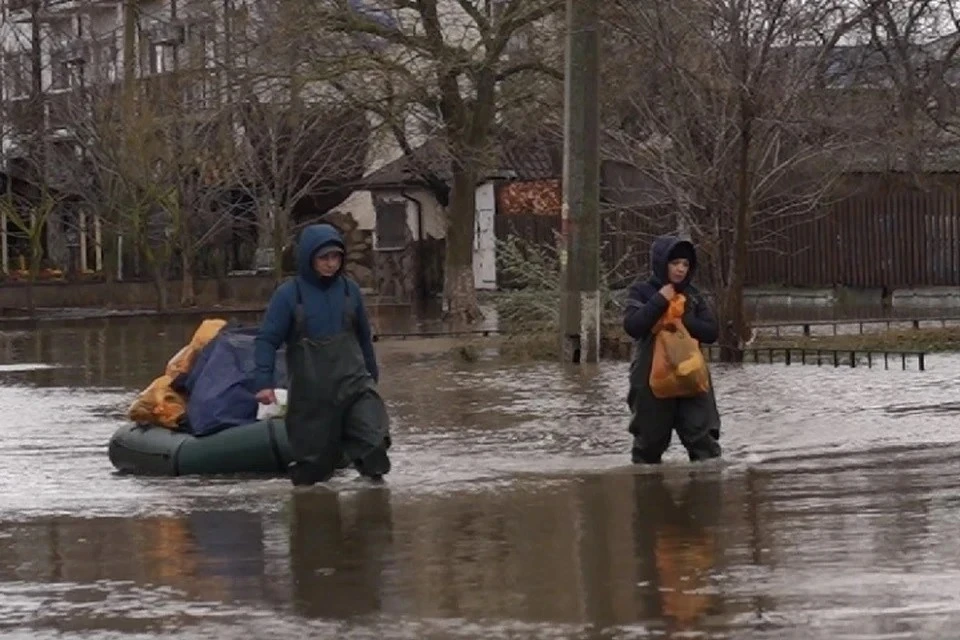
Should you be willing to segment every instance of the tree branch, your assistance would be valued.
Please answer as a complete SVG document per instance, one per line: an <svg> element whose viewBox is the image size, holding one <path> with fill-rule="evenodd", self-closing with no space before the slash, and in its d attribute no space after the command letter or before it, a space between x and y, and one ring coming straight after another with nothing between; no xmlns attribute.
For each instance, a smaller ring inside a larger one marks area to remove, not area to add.
<svg viewBox="0 0 960 640"><path fill-rule="evenodd" d="M496 76L496 82L502 82L515 75L530 71L544 75L556 80L563 81L565 76L563 72L543 63L539 61L529 61L508 66L501 70Z"/></svg>

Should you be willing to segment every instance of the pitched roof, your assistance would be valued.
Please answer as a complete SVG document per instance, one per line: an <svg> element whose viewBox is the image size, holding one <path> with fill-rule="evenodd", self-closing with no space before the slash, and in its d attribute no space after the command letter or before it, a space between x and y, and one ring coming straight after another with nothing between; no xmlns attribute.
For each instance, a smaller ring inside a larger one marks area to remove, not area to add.
<svg viewBox="0 0 960 640"><path fill-rule="evenodd" d="M507 178L525 180L538 180L556 178L562 174L562 139L552 140L549 134L501 140L497 145L495 166L480 178ZM366 188L386 188L402 186L425 185L429 182L425 176L432 175L444 182L450 183L451 175L449 154L445 141L435 137L414 150L412 154L403 156L364 178L363 183Z"/></svg>

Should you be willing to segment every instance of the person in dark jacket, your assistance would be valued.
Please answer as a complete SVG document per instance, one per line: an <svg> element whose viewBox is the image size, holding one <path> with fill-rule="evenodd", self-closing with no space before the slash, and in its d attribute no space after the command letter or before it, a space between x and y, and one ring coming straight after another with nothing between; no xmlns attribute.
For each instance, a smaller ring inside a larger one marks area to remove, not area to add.
<svg viewBox="0 0 960 640"><path fill-rule="evenodd" d="M624 315L624 330L636 341L630 371L630 388L628 399L632 414L629 430L634 436L632 458L635 463L659 463L670 442L675 429L692 462L720 457L720 419L711 382L709 391L692 397L661 399L654 396L649 383L654 347L653 328L667 310L671 300L678 294L683 294L685 301L682 321L689 334L702 344L711 344L718 339L718 322L698 290L690 284L697 265L697 257L693 243L673 236L661 236L654 241L650 249L651 274L648 280L635 282L630 288Z"/></svg>
<svg viewBox="0 0 960 640"><path fill-rule="evenodd" d="M371 330L359 287L343 274L345 247L341 234L330 224L316 224L304 229L299 240L297 254L297 276L280 285L272 296L255 342L255 379L258 401L268 405L276 402L274 372L276 352L285 342L289 382L286 427L295 461L290 470L291 481L298 485L309 485L329 479L344 456L365 476L378 480L391 469L387 451L390 445L388 416L377 386L379 371L373 348Z"/></svg>

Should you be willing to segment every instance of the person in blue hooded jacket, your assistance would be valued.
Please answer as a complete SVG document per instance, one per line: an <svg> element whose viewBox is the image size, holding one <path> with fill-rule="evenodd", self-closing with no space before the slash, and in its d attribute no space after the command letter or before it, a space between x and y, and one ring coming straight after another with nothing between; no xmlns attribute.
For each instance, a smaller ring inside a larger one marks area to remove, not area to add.
<svg viewBox="0 0 960 640"><path fill-rule="evenodd" d="M685 300L682 321L689 334L702 344L711 344L718 339L718 322L701 294L691 283L697 264L697 256L693 243L670 235L658 237L652 244L650 251L651 274L648 279L636 281L629 289L624 315L623 329L636 341L631 365L628 400L632 413L629 430L634 437L632 459L634 463L657 464L670 444L672 432L676 431L692 462L720 457L720 420L712 384L707 392L691 397L663 399L654 396L649 383L655 340L653 328L668 308L673 296L682 293Z"/></svg>
<svg viewBox="0 0 960 640"><path fill-rule="evenodd" d="M341 234L329 223L307 226L301 233L297 253L297 275L278 287L271 298L255 342L255 379L258 401L268 405L276 402L274 372L276 352L285 342L289 385L285 422L294 458L290 471L291 481L297 485L309 485L329 479L343 458L347 458L363 476L379 480L391 470L387 450L390 445L388 414L377 387L379 372L372 342L372 334L359 286L343 274L345 247Z"/></svg>

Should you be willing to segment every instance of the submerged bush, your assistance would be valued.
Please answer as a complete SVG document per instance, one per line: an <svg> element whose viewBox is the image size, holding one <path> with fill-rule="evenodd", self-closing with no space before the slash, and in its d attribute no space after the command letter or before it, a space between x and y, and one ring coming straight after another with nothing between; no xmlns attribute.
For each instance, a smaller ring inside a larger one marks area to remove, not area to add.
<svg viewBox="0 0 960 640"><path fill-rule="evenodd" d="M556 246L535 244L511 234L506 240L497 242L498 276L503 286L494 299L500 327L505 333L504 354L515 358L542 359L559 357L559 343L561 284L561 273L559 252ZM609 286L609 272L602 263L599 287L602 306L601 335L622 333L621 324L623 297L612 292Z"/></svg>

